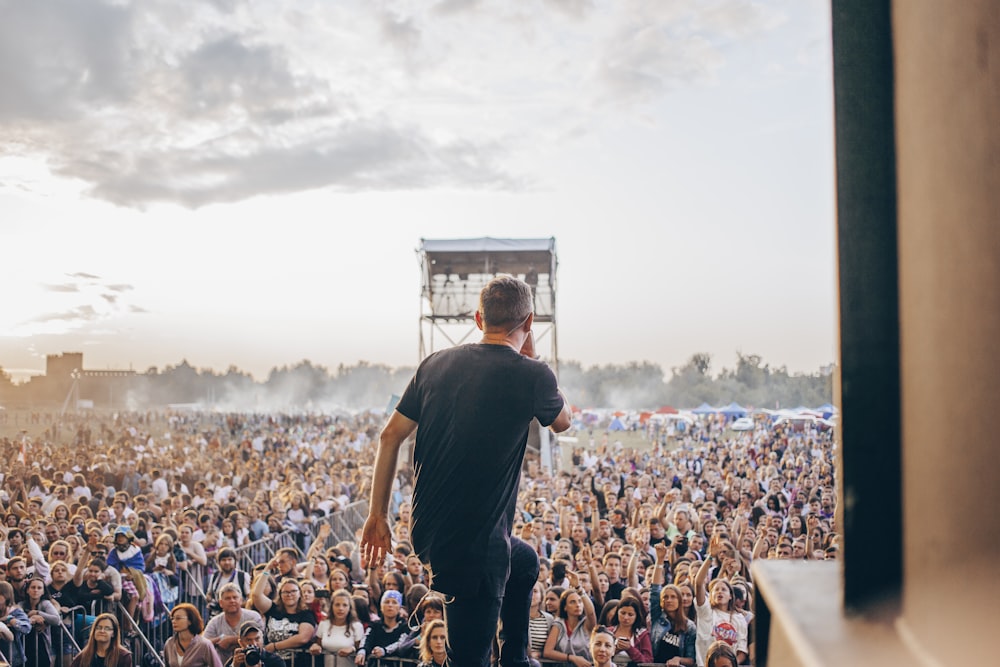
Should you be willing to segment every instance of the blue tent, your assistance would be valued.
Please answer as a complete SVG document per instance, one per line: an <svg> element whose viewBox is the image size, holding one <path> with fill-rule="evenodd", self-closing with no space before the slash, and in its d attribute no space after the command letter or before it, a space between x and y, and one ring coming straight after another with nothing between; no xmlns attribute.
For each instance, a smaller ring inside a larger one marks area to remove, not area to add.
<svg viewBox="0 0 1000 667"><path fill-rule="evenodd" d="M747 410L735 402L733 402L728 405L717 410L728 417L743 417L747 415Z"/></svg>
<svg viewBox="0 0 1000 667"><path fill-rule="evenodd" d="M825 403L817 408L816 411L822 414L824 419L828 419L837 412L836 407L829 403Z"/></svg>
<svg viewBox="0 0 1000 667"><path fill-rule="evenodd" d="M607 430L610 431L625 431L626 429L625 425L621 421L617 416L611 422Z"/></svg>
<svg viewBox="0 0 1000 667"><path fill-rule="evenodd" d="M702 403L701 405L691 411L695 414L712 414L718 412L715 408L706 403Z"/></svg>

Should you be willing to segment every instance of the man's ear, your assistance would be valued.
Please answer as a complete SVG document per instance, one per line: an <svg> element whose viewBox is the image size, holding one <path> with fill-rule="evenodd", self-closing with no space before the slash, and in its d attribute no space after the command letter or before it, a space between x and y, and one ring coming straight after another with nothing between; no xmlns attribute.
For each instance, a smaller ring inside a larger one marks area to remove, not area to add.
<svg viewBox="0 0 1000 667"><path fill-rule="evenodd" d="M477 310L474 315L475 322L478 329L484 330L484 326L482 318L482 314L481 311Z"/></svg>
<svg viewBox="0 0 1000 667"><path fill-rule="evenodd" d="M530 332L532 328L534 314L532 311L528 316L521 328L523 330L526 332Z"/></svg>

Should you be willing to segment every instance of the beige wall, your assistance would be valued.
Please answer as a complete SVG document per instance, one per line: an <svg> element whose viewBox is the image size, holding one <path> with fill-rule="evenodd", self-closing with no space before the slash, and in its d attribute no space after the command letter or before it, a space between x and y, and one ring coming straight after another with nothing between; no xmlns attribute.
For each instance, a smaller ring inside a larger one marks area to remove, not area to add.
<svg viewBox="0 0 1000 667"><path fill-rule="evenodd" d="M996 621L1000 616L1000 0L896 0L893 4L896 98L904 494L905 575L902 632L920 654L946 664L955 664L956 652L965 657L1000 655L996 645Z"/></svg>

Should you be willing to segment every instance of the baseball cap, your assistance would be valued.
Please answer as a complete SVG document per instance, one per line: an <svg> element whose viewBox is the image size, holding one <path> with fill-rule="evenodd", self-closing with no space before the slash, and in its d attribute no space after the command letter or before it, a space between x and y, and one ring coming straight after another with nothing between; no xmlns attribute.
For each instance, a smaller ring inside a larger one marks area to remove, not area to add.
<svg viewBox="0 0 1000 667"><path fill-rule="evenodd" d="M339 564L346 568L349 573L353 570L353 561L349 557L340 555L342 556L335 556L330 559L331 563Z"/></svg>
<svg viewBox="0 0 1000 667"><path fill-rule="evenodd" d="M243 637L251 631L261 632L261 629L258 624L252 621L244 621L239 627L239 632L238 630L239 637Z"/></svg>

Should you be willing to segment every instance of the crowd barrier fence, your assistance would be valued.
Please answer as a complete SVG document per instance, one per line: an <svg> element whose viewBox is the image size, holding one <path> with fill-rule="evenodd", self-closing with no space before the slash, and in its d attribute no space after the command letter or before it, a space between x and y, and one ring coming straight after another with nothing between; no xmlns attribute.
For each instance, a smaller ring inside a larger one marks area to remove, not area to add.
<svg viewBox="0 0 1000 667"><path fill-rule="evenodd" d="M188 602L196 607L206 623L209 619L206 591L215 569L211 565L203 565L187 561L188 566L178 569L179 584L175 603L154 608L152 618L134 619L120 603L102 600L71 608L64 615L58 631L52 627L52 652L56 667L66 667L88 639L91 618L110 611L118 616L123 642L133 655L133 664L139 667L164 667L163 648L172 631L169 616L170 609L178 602ZM250 573L256 565L267 563L279 549L287 547L295 549L301 559L309 545L318 537L320 529L324 523L330 526L330 532L323 546L324 550L344 540L354 540L356 531L362 526L367 514L367 501L357 501L307 526L309 531L296 534L290 530L274 533L254 542L236 548L238 567ZM385 659L380 663L372 659L367 664L389 667L395 667L415 661L398 660L394 662ZM9 664L10 646L0 644L0 659ZM326 667L324 654L313 658L310 667ZM26 637L26 641L42 641L36 632Z"/></svg>

